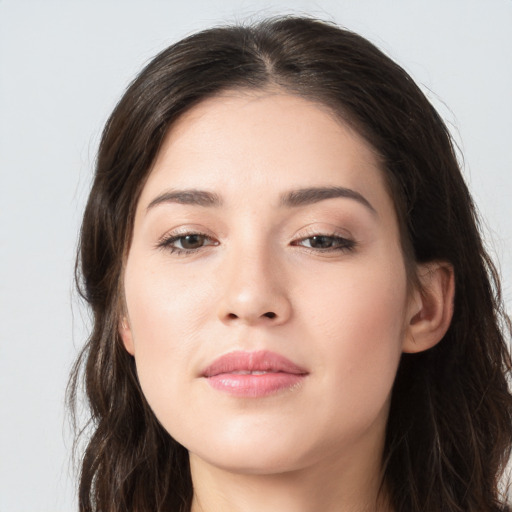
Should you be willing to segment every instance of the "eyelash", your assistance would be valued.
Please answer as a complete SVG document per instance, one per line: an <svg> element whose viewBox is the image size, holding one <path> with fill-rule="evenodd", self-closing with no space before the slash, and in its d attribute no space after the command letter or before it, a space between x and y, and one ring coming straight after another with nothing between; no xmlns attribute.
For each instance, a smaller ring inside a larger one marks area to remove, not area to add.
<svg viewBox="0 0 512 512"><path fill-rule="evenodd" d="M304 246L299 246L311 252L323 254L327 253L340 252L342 253L347 252L352 252L356 247L357 243L353 240L340 236L335 233L312 233L307 236L293 242L292 245L297 246L299 242L303 242L315 238L322 238L331 239L333 244L337 244L335 246L322 249Z"/></svg>
<svg viewBox="0 0 512 512"><path fill-rule="evenodd" d="M188 255L192 254L205 247L218 245L218 242L210 243L201 246L195 249L188 249L176 247L173 246L174 243L187 237L195 236L204 237L205 241L206 240L212 241L211 237L204 233L198 232L185 232L187 233L172 234L165 236L158 242L157 247L164 250L168 251L172 254L181 255Z"/></svg>
<svg viewBox="0 0 512 512"><path fill-rule="evenodd" d="M317 233L315 232L297 240L293 241L291 245L301 247L309 252L317 254L321 254L337 252L341 253L354 251L357 245L355 241L338 235L335 233ZM185 256L193 254L206 247L219 245L219 242L215 241L212 243L212 238L207 234L200 232L185 232L187 233L173 234L163 237L157 244L157 248L164 250L176 255ZM203 237L210 242L197 248L190 249L180 248L173 245L177 242L191 236ZM300 243L314 238L321 238L332 239L332 243L337 245L333 247L322 248L317 248L300 245Z"/></svg>

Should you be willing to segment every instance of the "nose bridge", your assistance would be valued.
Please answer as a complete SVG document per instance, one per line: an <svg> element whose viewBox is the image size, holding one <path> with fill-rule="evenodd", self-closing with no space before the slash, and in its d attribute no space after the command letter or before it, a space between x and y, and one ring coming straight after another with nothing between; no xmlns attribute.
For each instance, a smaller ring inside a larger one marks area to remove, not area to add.
<svg viewBox="0 0 512 512"><path fill-rule="evenodd" d="M220 319L225 322L231 322L235 321L251 324L263 322L282 323L290 316L291 307L286 288L285 279L278 256L272 248L270 243L252 236L250 240L233 242L227 250L227 255L223 262L224 267L222 271L222 288L218 314Z"/></svg>

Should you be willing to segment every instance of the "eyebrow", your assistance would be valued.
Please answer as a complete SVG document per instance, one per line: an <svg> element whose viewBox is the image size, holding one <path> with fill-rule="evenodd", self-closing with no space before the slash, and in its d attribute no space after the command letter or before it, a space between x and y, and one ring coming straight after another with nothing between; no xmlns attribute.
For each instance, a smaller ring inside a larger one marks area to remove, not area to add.
<svg viewBox="0 0 512 512"><path fill-rule="evenodd" d="M207 191L192 189L186 190L174 190L168 191L158 196L150 202L146 209L148 211L158 205L164 203L175 203L187 205L194 205L206 207L217 207L222 205L222 199L217 194Z"/></svg>
<svg viewBox="0 0 512 512"><path fill-rule="evenodd" d="M343 187L313 187L294 190L286 193L281 196L280 205L288 207L298 207L313 204L325 200L333 198L347 198L357 201L368 209L375 215L378 214L376 210L368 200L361 194L355 190Z"/></svg>
<svg viewBox="0 0 512 512"><path fill-rule="evenodd" d="M294 208L309 205L333 198L346 198L354 200L363 205L375 215L377 214L376 210L364 196L355 190L343 187L314 187L292 190L281 195L279 203L281 207L290 207ZM218 207L223 204L223 200L218 194L207 191L195 189L188 189L184 190L171 190L161 194L151 201L145 210L148 211L158 205L164 203L175 203L187 205L193 205L205 207Z"/></svg>

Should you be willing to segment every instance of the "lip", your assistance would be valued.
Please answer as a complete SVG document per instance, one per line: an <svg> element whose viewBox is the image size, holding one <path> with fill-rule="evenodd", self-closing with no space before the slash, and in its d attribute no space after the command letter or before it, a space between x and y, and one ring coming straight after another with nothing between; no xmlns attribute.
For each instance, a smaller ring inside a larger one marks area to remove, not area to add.
<svg viewBox="0 0 512 512"><path fill-rule="evenodd" d="M204 369L201 375L207 381L210 386L219 391L240 397L261 397L276 393L281 390L297 387L309 373L285 357L270 351L247 352L243 351L235 351L217 358L214 362Z"/></svg>

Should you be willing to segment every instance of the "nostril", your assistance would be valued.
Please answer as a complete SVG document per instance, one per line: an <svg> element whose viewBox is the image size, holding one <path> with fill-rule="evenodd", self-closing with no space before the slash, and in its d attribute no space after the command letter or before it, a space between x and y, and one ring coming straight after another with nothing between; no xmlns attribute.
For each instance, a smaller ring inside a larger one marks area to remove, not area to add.
<svg viewBox="0 0 512 512"><path fill-rule="evenodd" d="M240 319L245 317L245 315L240 316L235 313L229 313L226 315L226 319L231 320L236 320L240 318ZM263 314L258 318L266 317L270 319L274 319L277 318L277 314L273 312L267 312Z"/></svg>

